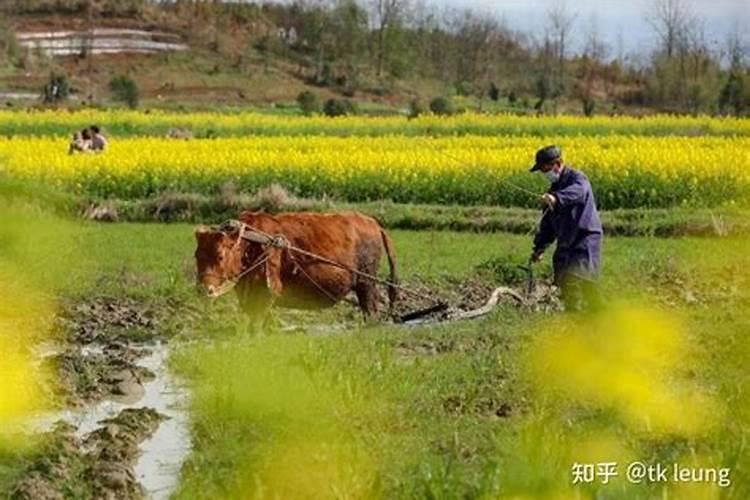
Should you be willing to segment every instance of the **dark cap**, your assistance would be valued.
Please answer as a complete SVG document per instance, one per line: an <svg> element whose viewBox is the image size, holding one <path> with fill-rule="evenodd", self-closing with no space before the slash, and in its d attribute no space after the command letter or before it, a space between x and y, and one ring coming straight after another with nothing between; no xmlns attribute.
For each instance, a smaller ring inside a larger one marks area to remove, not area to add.
<svg viewBox="0 0 750 500"><path fill-rule="evenodd" d="M561 158L561 149L557 146L551 145L543 148L537 151L535 158L535 163L530 170L530 172L534 172L540 169L544 165L552 162Z"/></svg>

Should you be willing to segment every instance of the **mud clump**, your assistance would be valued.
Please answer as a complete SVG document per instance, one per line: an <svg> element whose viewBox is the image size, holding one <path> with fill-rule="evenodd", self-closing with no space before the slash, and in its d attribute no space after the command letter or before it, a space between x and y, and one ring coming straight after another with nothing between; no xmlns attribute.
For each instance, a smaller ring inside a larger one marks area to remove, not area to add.
<svg viewBox="0 0 750 500"><path fill-rule="evenodd" d="M129 299L98 298L84 303L67 304L57 319L63 344L44 349L38 358L40 363L49 365L51 373L57 374L43 389L64 408L42 419L42 423L59 420L49 432L35 435L39 445L12 490L14 499L56 499L61 498L132 499L145 498L146 492L139 482L135 471L141 454L140 445L155 434L166 417L158 411L168 413L153 396L154 385L146 383L156 380L162 361L161 342L141 343L143 339L153 340L159 335L166 335L159 327L166 324L173 307L168 304L163 308ZM160 410L136 406L141 399Z"/></svg>
<svg viewBox="0 0 750 500"><path fill-rule="evenodd" d="M125 403L135 402L143 396L145 382L153 380L154 374L135 363L150 351L146 349L134 347L133 342L153 339L160 330L162 319L171 307L160 305L158 314L156 307L131 299L99 297L83 303L66 304L57 319L57 326L66 342L64 351L43 359L56 374L54 386L49 391L60 398L66 405L75 407L99 401L106 398Z"/></svg>
<svg viewBox="0 0 750 500"><path fill-rule="evenodd" d="M391 314L395 318L400 318L405 315L417 311L425 311L439 303L445 304L450 307L440 311L426 315L433 320L440 320L449 319L449 312L472 311L485 306L499 284L480 275L474 275L464 279L452 278L447 278L440 281L428 281L417 278L406 287L416 293L408 293L401 291L399 300L394 306ZM518 300L509 295L504 295L499 298L504 303L519 306L519 300L522 301L523 307L528 307L535 310L559 309L559 301L555 295L555 289L542 282L537 282L534 286L534 290L528 297L524 286L513 289L517 296ZM383 300L380 305L380 310L388 310L388 305Z"/></svg>
<svg viewBox="0 0 750 500"><path fill-rule="evenodd" d="M149 408L124 409L114 418L100 422L103 426L91 433L82 441L75 436L75 427L63 422L56 424L55 428L41 437L45 444L31 461L22 477L12 489L11 498L15 500L27 500L77 498L92 498L112 500L145 498L145 493L137 481L133 469L139 454L139 444L150 437L166 417Z"/></svg>
<svg viewBox="0 0 750 500"><path fill-rule="evenodd" d="M87 456L92 459L91 464L84 472L84 478L98 498L111 499L130 498L144 498L144 491L137 481L133 468L139 453L138 445L155 432L161 422L166 418L151 408L140 408L138 409L125 409L115 418L102 421L103 426L90 434L83 443L83 448L91 450Z"/></svg>
<svg viewBox="0 0 750 500"><path fill-rule="evenodd" d="M60 421L53 429L42 437L43 444L39 452L33 457L22 478L15 485L11 492L10 498L14 500L33 500L44 499L55 500L65 498L64 492L73 493L81 489L74 487L75 477L82 467L82 461L78 451L80 444L74 435L75 427Z"/></svg>
<svg viewBox="0 0 750 500"><path fill-rule="evenodd" d="M402 284L410 291L399 290L399 297L393 306L391 313L394 317L399 317L414 311L428 308L435 305L438 302L447 302L448 297L443 288L417 278L408 284ZM381 295L381 301L378 308L382 311L388 311L389 305Z"/></svg>
<svg viewBox="0 0 750 500"><path fill-rule="evenodd" d="M70 341L79 344L86 344L94 342L107 342L115 339L130 340L140 336L139 340L145 340L153 337L158 325L156 313L146 305L131 299L119 299L97 298L92 301L71 306L65 308L58 318L59 325L68 335Z"/></svg>
<svg viewBox="0 0 750 500"><path fill-rule="evenodd" d="M78 406L107 398L122 402L134 402L143 395L143 384L154 379L155 375L149 370L136 364L138 359L148 353L148 351L131 347L126 344L114 342L102 346L78 348L74 346L64 352L51 357L47 362L51 364L57 375L53 392L62 398L68 406Z"/></svg>

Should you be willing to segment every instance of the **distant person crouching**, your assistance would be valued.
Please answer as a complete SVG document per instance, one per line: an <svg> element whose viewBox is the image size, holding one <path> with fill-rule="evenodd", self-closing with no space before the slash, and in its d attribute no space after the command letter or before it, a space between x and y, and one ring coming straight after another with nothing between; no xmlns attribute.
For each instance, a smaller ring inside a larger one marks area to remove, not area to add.
<svg viewBox="0 0 750 500"><path fill-rule="evenodd" d="M91 149L94 151L104 151L108 144L107 138L101 133L100 127L94 125L89 128L91 139Z"/></svg>
<svg viewBox="0 0 750 500"><path fill-rule="evenodd" d="M88 130L84 129L84 130L80 132L76 132L73 136L69 148L69 154L73 154L75 152L86 152L91 150L91 140L89 135Z"/></svg>

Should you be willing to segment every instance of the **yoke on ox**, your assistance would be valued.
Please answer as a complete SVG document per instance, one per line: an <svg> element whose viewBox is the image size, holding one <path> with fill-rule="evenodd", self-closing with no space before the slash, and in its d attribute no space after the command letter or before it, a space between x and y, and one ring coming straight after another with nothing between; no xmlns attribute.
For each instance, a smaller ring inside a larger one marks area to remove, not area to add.
<svg viewBox="0 0 750 500"><path fill-rule="evenodd" d="M195 232L197 243L196 257L199 286L210 296L217 297L233 289L237 292L242 310L255 320L264 321L271 306L275 304L283 307L309 309L329 307L344 299L351 290L356 294L359 306L366 318L377 311L378 297L375 280L367 276L377 276L383 249L386 253L390 267L388 290L390 306L397 298L396 260L392 240L376 220L358 213L327 214L309 213L290 213L275 215L257 212L243 212L237 221L232 221L219 227L199 226Z"/></svg>

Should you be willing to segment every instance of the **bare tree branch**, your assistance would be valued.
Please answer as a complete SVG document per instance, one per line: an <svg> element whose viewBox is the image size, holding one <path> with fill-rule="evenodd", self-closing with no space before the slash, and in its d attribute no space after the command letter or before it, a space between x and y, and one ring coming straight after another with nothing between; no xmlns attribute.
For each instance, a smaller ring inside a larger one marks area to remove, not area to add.
<svg viewBox="0 0 750 500"><path fill-rule="evenodd" d="M686 32L694 22L695 18L691 7L686 0L650 0L650 6L646 13L646 22L650 25L661 41L664 52L670 58L674 55L680 43L684 38Z"/></svg>

